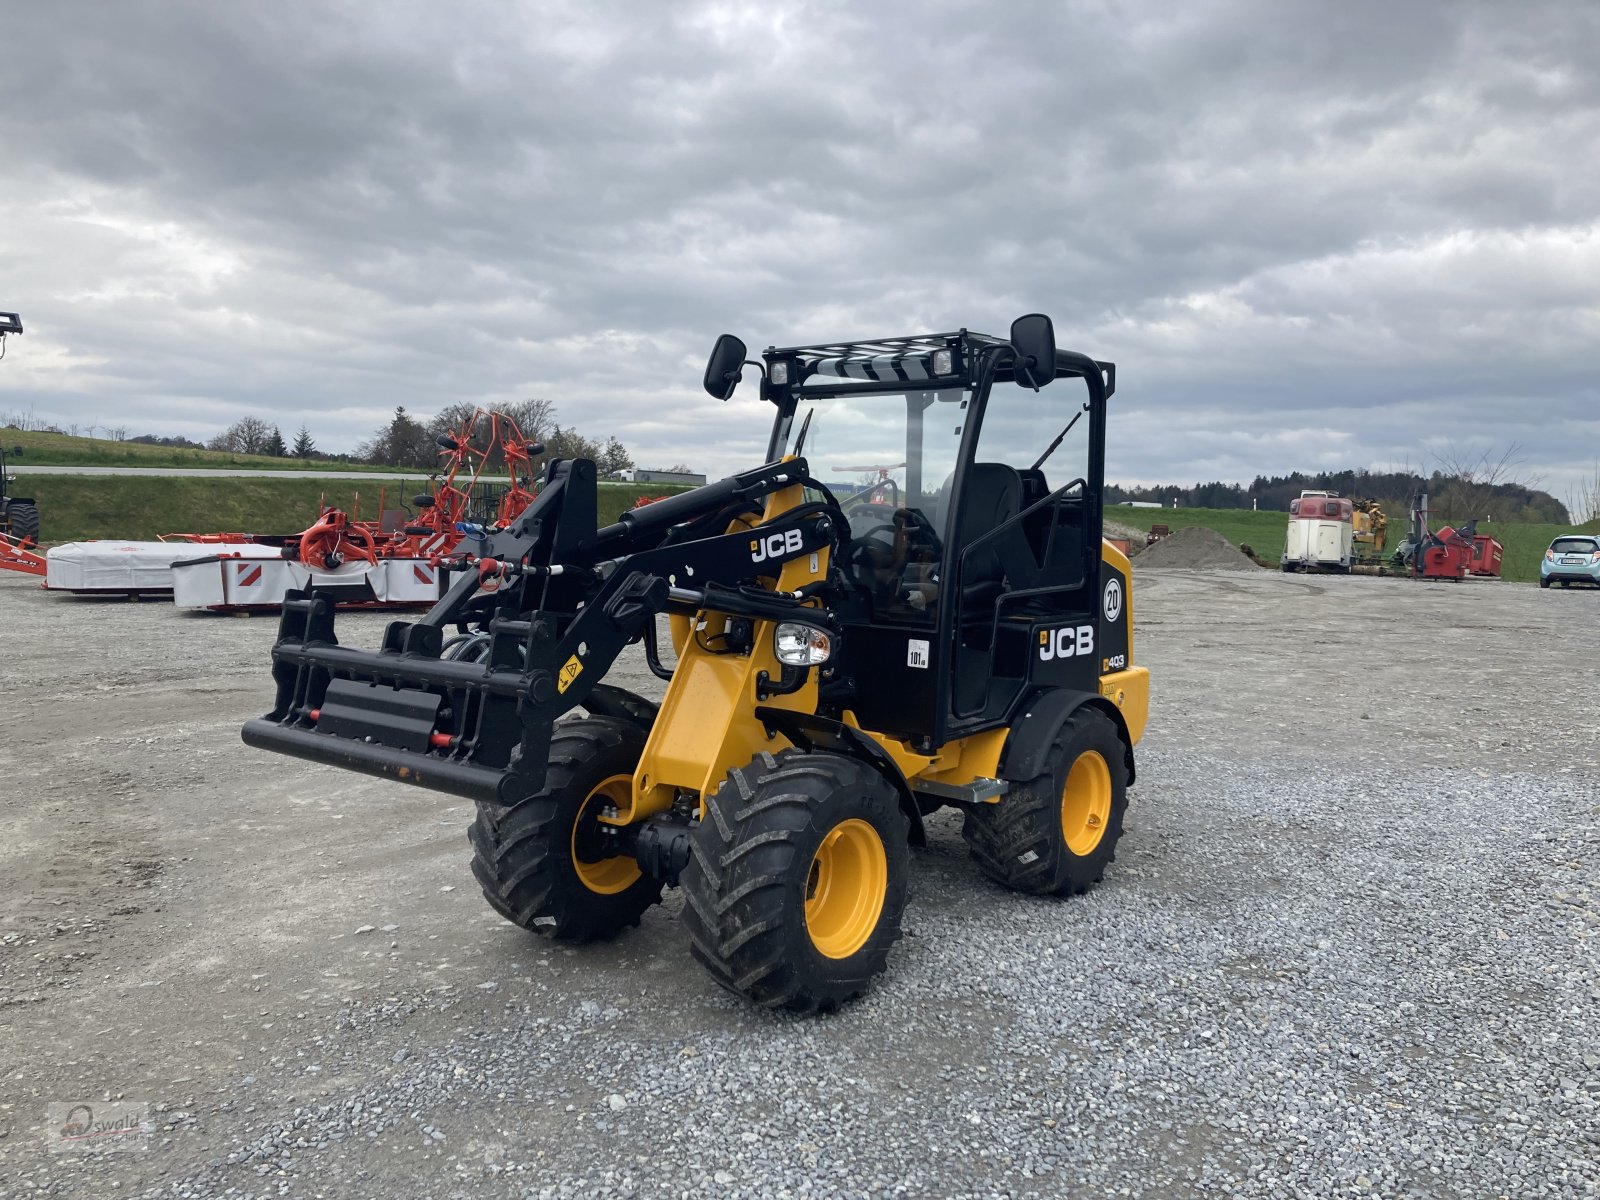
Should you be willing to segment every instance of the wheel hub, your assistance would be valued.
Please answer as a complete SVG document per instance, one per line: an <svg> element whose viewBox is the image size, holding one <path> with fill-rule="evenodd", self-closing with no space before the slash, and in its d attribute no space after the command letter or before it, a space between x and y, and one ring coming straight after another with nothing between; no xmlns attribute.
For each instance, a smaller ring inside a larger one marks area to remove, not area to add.
<svg viewBox="0 0 1600 1200"><path fill-rule="evenodd" d="M1086 750L1072 763L1063 789L1061 803L1061 819L1062 835L1070 851L1080 857L1090 854L1101 841L1111 809L1112 789L1110 769L1103 756L1096 750Z"/></svg>
<svg viewBox="0 0 1600 1200"><path fill-rule="evenodd" d="M834 959L849 958L865 945L879 922L887 892L888 876L887 853L877 830L866 820L852 818L839 823L825 835L809 867L805 892L804 917L809 936L819 953Z"/></svg>

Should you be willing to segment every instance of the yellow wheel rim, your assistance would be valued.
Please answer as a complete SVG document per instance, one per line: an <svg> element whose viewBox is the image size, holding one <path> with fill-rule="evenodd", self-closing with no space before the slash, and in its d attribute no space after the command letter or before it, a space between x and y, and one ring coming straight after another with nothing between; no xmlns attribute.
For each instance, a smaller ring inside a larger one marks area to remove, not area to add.
<svg viewBox="0 0 1600 1200"><path fill-rule="evenodd" d="M887 894L888 871L886 849L876 829L863 819L851 818L837 824L824 838L811 863L806 884L804 918L812 943L823 956L835 959L848 958L864 946L877 926Z"/></svg>
<svg viewBox="0 0 1600 1200"><path fill-rule="evenodd" d="M632 803L632 778L628 775L617 775L608 778L595 787L584 800L573 823L571 834L572 863L578 878L590 892L607 895L620 893L635 883L643 875L637 863L632 857L622 856L589 861L581 858L578 849L579 829L596 822L599 812L608 805L625 812Z"/></svg>
<svg viewBox="0 0 1600 1200"><path fill-rule="evenodd" d="M1099 844L1105 832L1111 810L1112 794L1111 773L1105 759L1098 751L1088 750L1079 755L1070 768L1061 798L1061 822L1063 838L1070 852L1080 857L1090 854Z"/></svg>

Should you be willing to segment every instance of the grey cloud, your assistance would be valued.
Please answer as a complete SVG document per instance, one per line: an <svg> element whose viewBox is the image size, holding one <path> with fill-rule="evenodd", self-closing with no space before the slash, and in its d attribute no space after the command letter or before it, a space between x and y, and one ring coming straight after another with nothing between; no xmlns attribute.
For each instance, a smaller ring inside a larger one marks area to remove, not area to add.
<svg viewBox="0 0 1600 1200"><path fill-rule="evenodd" d="M5 30L21 54L0 85L12 209L0 236L4 306L22 309L31 329L0 368L0 407L196 434L250 411L312 426L325 446L352 446L390 408L545 395L590 433L619 433L643 457L732 470L761 448L762 410L746 397L724 411L696 391L699 355L725 327L757 344L963 325L1000 330L1020 310L1052 311L1065 342L1122 365L1110 467L1122 479L1246 477L1260 471L1420 459L1442 424L1485 443L1521 440L1539 469L1564 478L1600 451L1593 350L1600 327L1600 11L1588 3L1236 3L840 5L168 4L17 8Z"/></svg>

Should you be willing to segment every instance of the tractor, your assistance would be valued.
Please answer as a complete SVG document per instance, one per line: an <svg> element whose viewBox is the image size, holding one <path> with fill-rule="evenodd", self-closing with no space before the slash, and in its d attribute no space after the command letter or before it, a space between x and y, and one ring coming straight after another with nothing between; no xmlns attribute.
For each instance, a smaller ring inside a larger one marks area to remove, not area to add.
<svg viewBox="0 0 1600 1200"><path fill-rule="evenodd" d="M25 550L37 544L40 533L40 517L34 498L14 496L10 493L17 477L7 472L5 447L0 447L0 536ZM0 358L4 355L6 336L23 334L23 327L19 314L12 312L0 312ZM25 450L20 444L12 449L12 457L22 456Z"/></svg>
<svg viewBox="0 0 1600 1200"><path fill-rule="evenodd" d="M16 476L7 470L5 449L0 445L0 534L25 550L37 544L40 536L40 514L34 498L14 495L12 489L16 483ZM23 456L24 448L18 444L10 451L13 458Z"/></svg>
<svg viewBox="0 0 1600 1200"><path fill-rule="evenodd" d="M610 937L636 924L669 885L682 888L689 947L719 985L761 1006L827 1012L868 989L901 933L911 847L926 844L925 819L947 805L962 811L962 831L979 871L1005 888L1049 897L1079 894L1101 879L1119 839L1148 703L1148 671L1133 665L1129 560L1101 538L1105 427L1116 367L1057 347L1050 318L1035 313L1015 321L1007 338L962 331L768 349L755 361L734 335L718 339L703 377L706 391L726 402L751 366L773 415L764 464L598 522L595 463L582 459L549 462L538 498L510 525L455 561L461 577L424 618L390 623L375 653L338 644L333 601L311 589L286 602L273 654L274 708L242 729L247 744L473 799L472 869L492 909L532 933L577 942ZM895 485L841 498L809 463L854 460L901 463ZM620 654L634 644L666 687L659 705L605 680ZM485 651L469 662L448 657L446 638L480 637Z"/></svg>

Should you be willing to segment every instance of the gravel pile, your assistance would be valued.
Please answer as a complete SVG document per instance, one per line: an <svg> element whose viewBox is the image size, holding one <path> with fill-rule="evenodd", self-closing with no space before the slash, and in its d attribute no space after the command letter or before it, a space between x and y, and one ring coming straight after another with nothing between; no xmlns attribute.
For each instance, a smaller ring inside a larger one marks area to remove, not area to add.
<svg viewBox="0 0 1600 1200"><path fill-rule="evenodd" d="M1213 530L1203 527L1190 527L1178 530L1150 546L1139 557L1140 568L1217 569L1252 571L1260 568L1239 549Z"/></svg>

